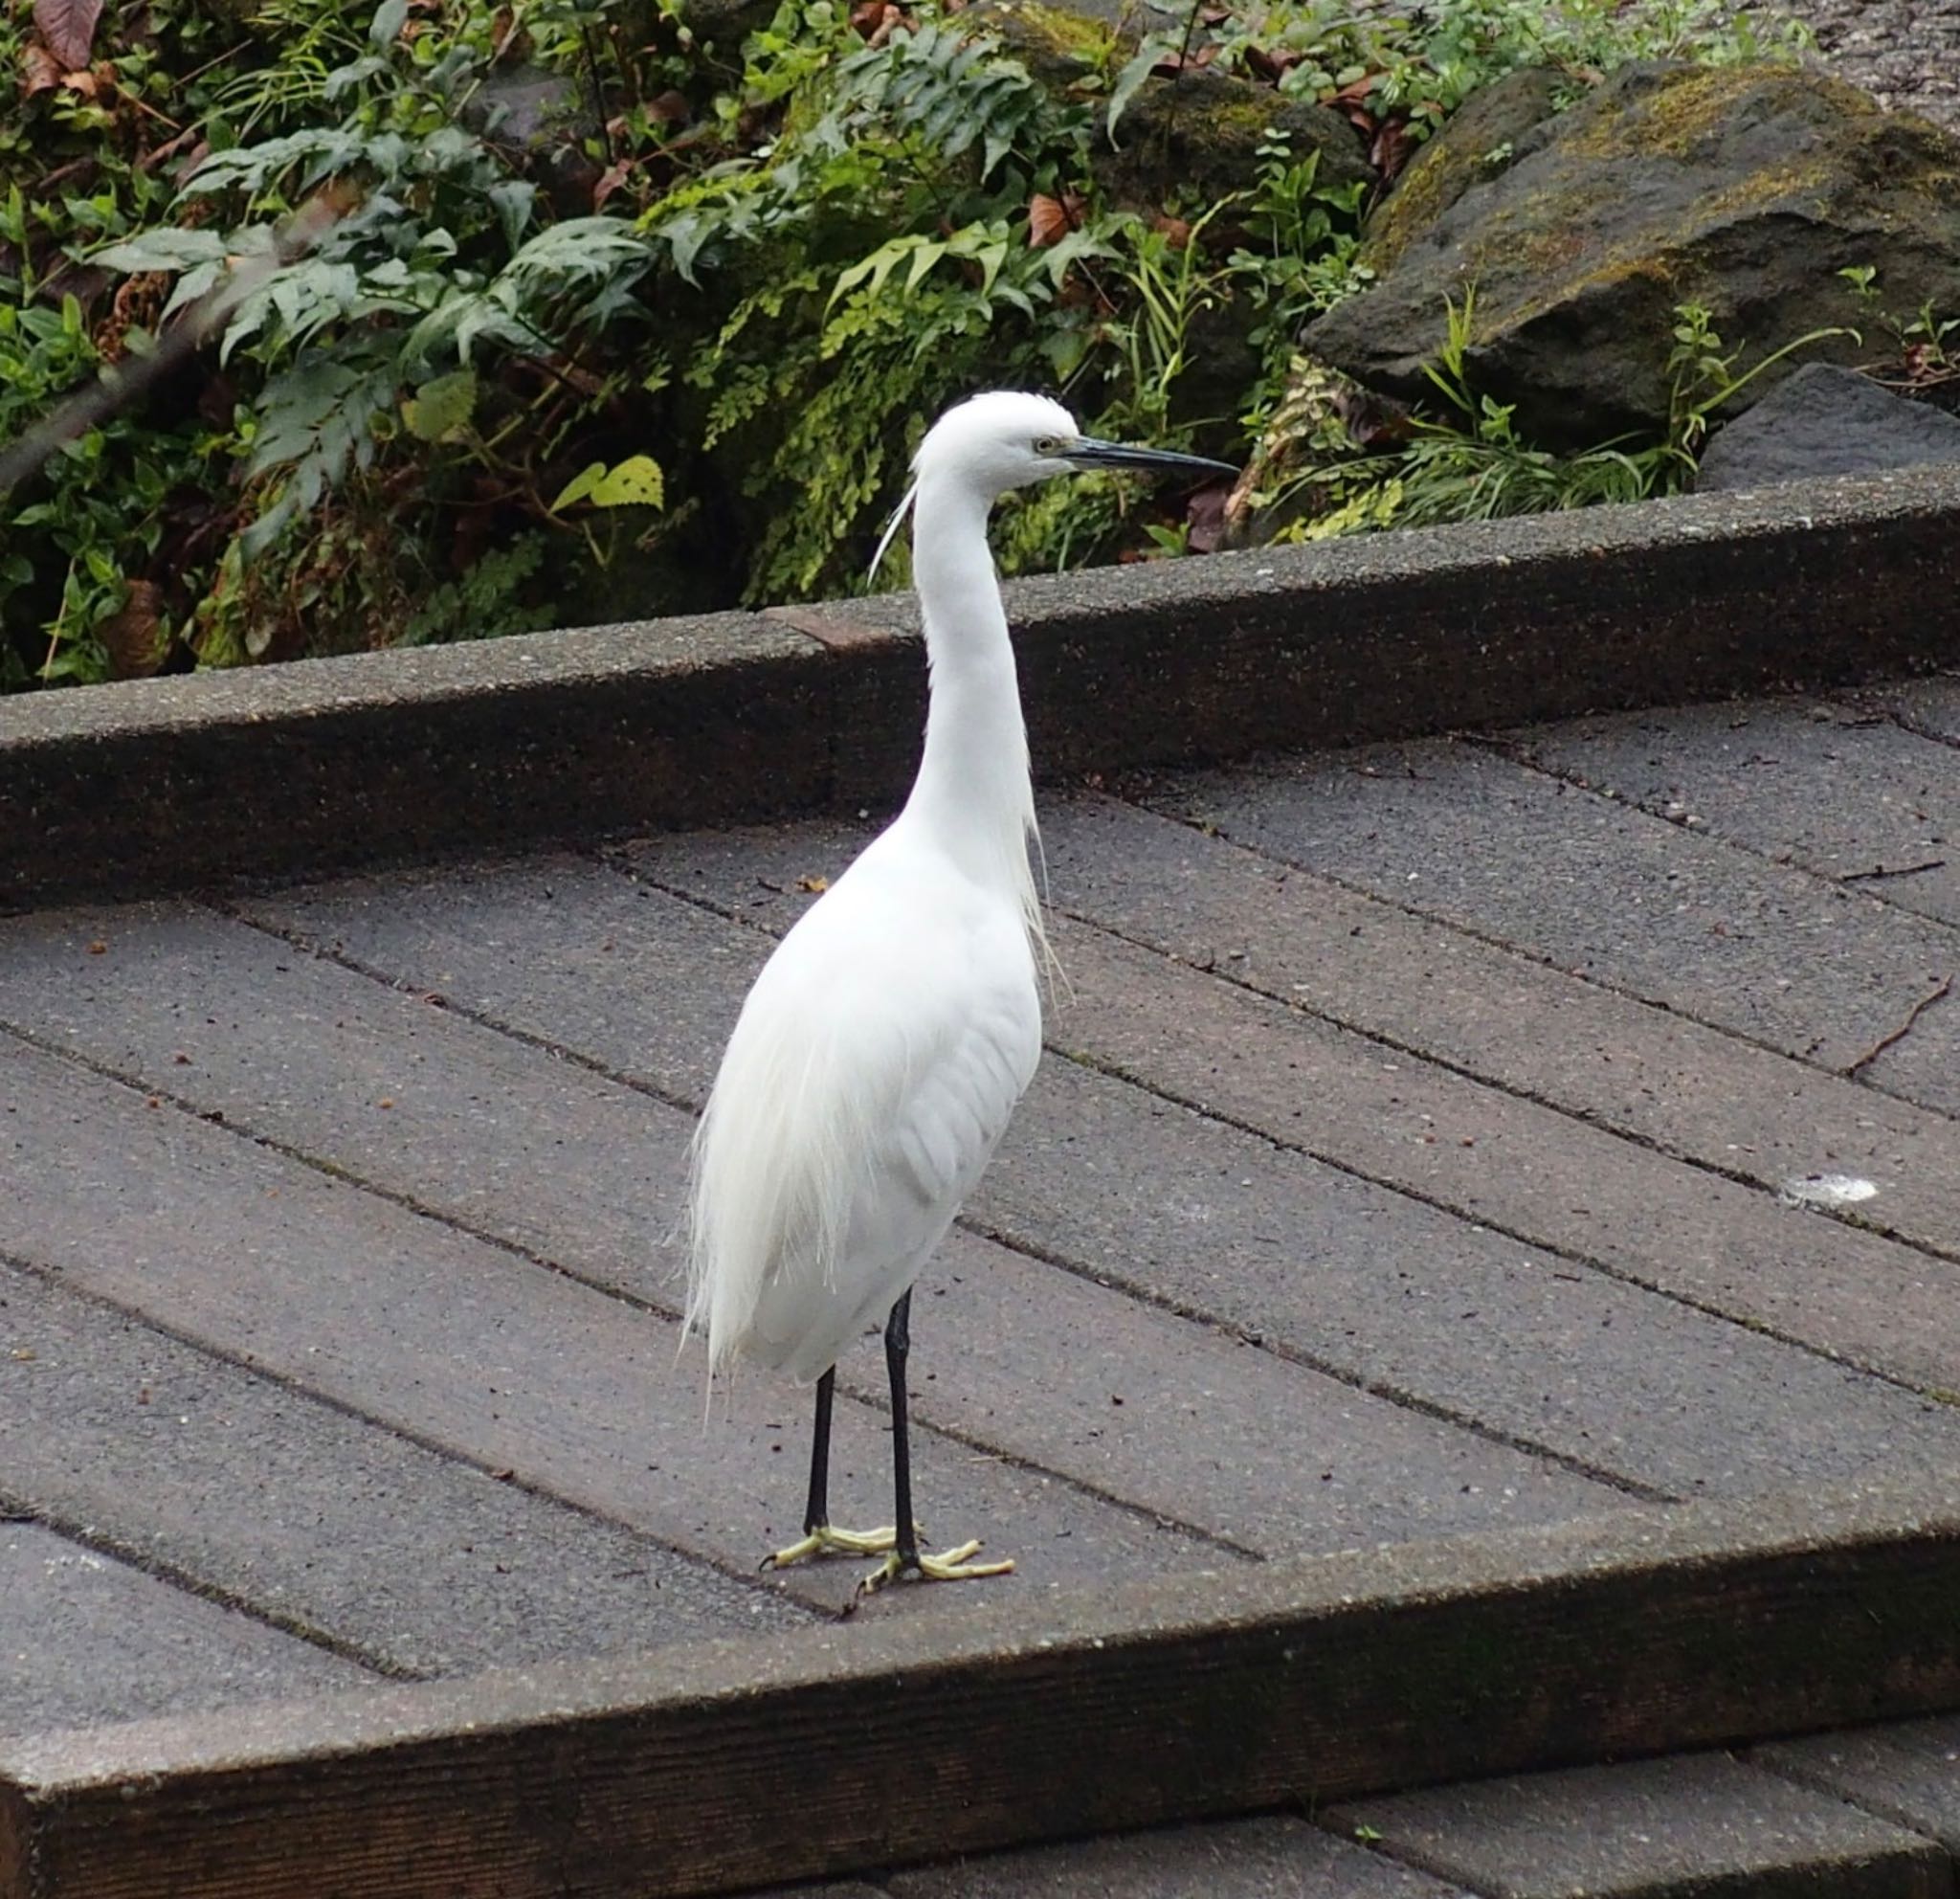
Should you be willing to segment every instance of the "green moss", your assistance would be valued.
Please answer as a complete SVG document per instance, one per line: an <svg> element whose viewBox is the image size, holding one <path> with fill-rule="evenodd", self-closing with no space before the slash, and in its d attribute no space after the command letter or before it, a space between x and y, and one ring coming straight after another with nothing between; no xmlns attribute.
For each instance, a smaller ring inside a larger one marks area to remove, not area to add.
<svg viewBox="0 0 1960 1899"><path fill-rule="evenodd" d="M1044 0L989 0L985 6L973 9L968 17L985 29L995 33L1025 61L1037 78L1069 78L1107 66L1118 48L1118 35L1110 24L1046 4Z"/></svg>

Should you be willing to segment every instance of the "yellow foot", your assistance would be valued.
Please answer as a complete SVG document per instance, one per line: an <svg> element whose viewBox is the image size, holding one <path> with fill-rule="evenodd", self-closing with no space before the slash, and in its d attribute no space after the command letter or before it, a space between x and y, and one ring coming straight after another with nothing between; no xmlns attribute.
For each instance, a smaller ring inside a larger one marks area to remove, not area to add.
<svg viewBox="0 0 1960 1899"><path fill-rule="evenodd" d="M863 1555L895 1550L896 1541L895 1528L886 1527L864 1532L837 1529L826 1524L818 1526L794 1544L765 1557L759 1567L764 1571L787 1567L813 1557L831 1554Z"/></svg>
<svg viewBox="0 0 1960 1899"><path fill-rule="evenodd" d="M893 1549L880 1566L859 1581L854 1602L876 1593L908 1574L916 1574L922 1580L949 1581L995 1576L1012 1573L1015 1567L1012 1558L987 1563L974 1563L969 1560L982 1547L976 1538L934 1555L921 1553L914 1563L908 1563Z"/></svg>

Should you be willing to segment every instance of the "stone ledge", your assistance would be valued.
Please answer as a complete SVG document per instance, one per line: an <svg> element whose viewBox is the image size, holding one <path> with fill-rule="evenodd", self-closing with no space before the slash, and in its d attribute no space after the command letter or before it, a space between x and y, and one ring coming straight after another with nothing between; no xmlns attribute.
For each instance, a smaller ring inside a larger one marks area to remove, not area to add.
<svg viewBox="0 0 1960 1899"><path fill-rule="evenodd" d="M0 906L159 891L401 860L495 851L884 801L901 793L916 761L924 686L912 600L889 596L768 614L722 614L0 700ZM1960 471L1931 469L1025 580L1008 590L1037 769L1054 777L1280 748L1350 743L1873 677L1960 662Z"/></svg>
<svg viewBox="0 0 1960 1899"><path fill-rule="evenodd" d="M1639 1507L1549 1528L1373 1549L1022 1603L981 1603L957 1618L864 1618L837 1626L0 1743L0 1892L52 1899L310 1899L327 1888L412 1898L494 1890L508 1899L671 1899L1123 1828L1299 1807L1450 1780L1784 1735L1960 1707L1960 1487L1928 1482L1686 1507Z"/></svg>

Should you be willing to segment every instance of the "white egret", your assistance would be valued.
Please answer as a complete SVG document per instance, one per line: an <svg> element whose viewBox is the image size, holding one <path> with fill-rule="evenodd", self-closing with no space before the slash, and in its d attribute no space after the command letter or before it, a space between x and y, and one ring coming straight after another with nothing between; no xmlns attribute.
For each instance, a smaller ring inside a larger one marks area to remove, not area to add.
<svg viewBox="0 0 1960 1899"><path fill-rule="evenodd" d="M751 988L726 1048L692 1153L689 1328L706 1334L711 1374L736 1353L815 1385L815 1419L804 1538L766 1560L765 1568L822 1553L886 1553L859 1593L907 1575L945 1580L1003 1574L1013 1562L972 1563L978 1541L922 1555L911 1503L905 1379L911 1286L990 1160L1039 1060L1041 1021L1035 951L1043 932L1029 851L1036 828L1013 651L986 535L991 506L1008 491L1073 471L1124 468L1209 476L1237 472L1220 461L1087 439L1062 406L1033 394L992 391L954 407L925 436L915 459L912 565L923 612L931 695L922 762L906 806L784 937ZM846 1344L882 1318L890 1385L896 1501L893 1527L855 1533L830 1525L827 1476L835 1360Z"/></svg>

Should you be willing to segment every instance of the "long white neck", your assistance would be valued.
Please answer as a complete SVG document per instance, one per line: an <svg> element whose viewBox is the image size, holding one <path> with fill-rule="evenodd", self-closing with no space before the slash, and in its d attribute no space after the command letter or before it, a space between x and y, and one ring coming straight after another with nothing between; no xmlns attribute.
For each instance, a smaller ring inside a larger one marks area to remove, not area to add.
<svg viewBox="0 0 1960 1899"><path fill-rule="evenodd" d="M1038 903L1027 853L1036 826L1026 738L1014 659L987 534L991 500L966 483L925 476L919 484L913 521L914 577L924 614L931 700L922 764L903 816L922 826L971 877L1020 901L1032 930L1039 931Z"/></svg>

